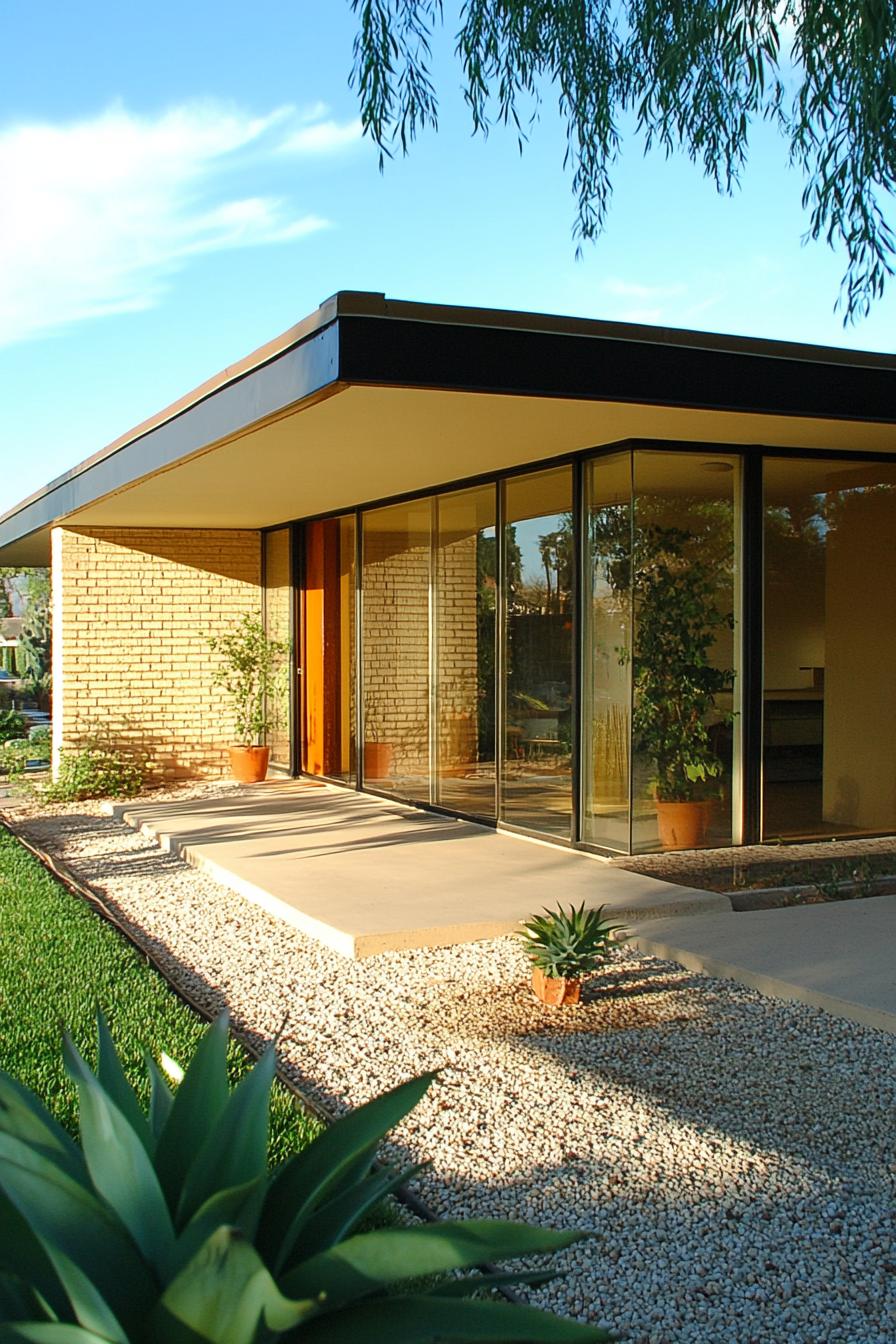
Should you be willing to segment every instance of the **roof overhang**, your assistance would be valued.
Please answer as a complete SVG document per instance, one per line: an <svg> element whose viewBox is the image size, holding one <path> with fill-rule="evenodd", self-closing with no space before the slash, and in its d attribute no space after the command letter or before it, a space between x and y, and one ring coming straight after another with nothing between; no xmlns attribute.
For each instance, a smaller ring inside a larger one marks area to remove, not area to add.
<svg viewBox="0 0 896 1344"><path fill-rule="evenodd" d="M34 494L0 518L0 563L47 564L49 528L62 521L89 526L259 527L525 464L573 451L636 439L896 454L895 357L587 320L387 301L382 295L342 293L327 301L315 314Z"/></svg>

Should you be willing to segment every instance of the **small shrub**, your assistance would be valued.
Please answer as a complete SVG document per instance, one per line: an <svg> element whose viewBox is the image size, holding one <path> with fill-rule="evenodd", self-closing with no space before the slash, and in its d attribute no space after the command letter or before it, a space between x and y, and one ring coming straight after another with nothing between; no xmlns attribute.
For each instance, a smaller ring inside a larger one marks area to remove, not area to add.
<svg viewBox="0 0 896 1344"><path fill-rule="evenodd" d="M605 906L585 910L584 902L578 909L571 905L568 912L561 906L554 912L547 910L525 923L519 936L531 961L546 977L556 979L580 979L597 969L608 957L614 941L612 935L624 926L606 922L603 916Z"/></svg>
<svg viewBox="0 0 896 1344"><path fill-rule="evenodd" d="M43 795L47 800L55 802L70 802L93 798L114 797L133 797L139 792L143 782L143 770L138 763L111 748L93 745L81 750L61 753L57 779L45 787Z"/></svg>
<svg viewBox="0 0 896 1344"><path fill-rule="evenodd" d="M11 708L0 708L0 743L21 738L25 735L26 727L26 720L22 714Z"/></svg>
<svg viewBox="0 0 896 1344"><path fill-rule="evenodd" d="M51 730L47 725L41 724L32 727L28 734L28 741L36 748L45 749L49 749L51 742Z"/></svg>

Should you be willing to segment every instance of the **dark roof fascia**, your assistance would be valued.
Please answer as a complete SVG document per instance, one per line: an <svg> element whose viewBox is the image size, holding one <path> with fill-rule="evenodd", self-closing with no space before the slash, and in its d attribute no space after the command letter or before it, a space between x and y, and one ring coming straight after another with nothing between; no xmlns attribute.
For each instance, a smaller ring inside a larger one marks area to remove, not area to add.
<svg viewBox="0 0 896 1344"><path fill-rule="evenodd" d="M698 409L896 424L896 357L754 341L600 323L579 323L579 331L534 331L513 325L473 326L392 314L384 319L347 315L340 318L340 378L348 384L378 384L659 405Z"/></svg>
<svg viewBox="0 0 896 1344"><path fill-rule="evenodd" d="M315 325L293 345L279 348L258 363L251 356L190 395L34 494L0 518L0 549L48 526L103 497L170 466L297 403L325 391L338 381L338 325L332 316L322 325ZM275 343L256 354L269 351Z"/></svg>
<svg viewBox="0 0 896 1344"><path fill-rule="evenodd" d="M0 548L31 535L97 500L332 387L353 383L594 400L890 423L896 422L896 356L542 314L388 300L381 294L342 291L326 301L309 317L49 484L0 517Z"/></svg>

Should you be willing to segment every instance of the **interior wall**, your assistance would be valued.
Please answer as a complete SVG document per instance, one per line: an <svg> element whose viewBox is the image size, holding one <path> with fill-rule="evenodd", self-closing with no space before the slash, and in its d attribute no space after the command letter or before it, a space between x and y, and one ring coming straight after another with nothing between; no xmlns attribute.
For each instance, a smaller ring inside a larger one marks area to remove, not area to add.
<svg viewBox="0 0 896 1344"><path fill-rule="evenodd" d="M894 567L894 537L896 533L896 490L851 493L828 539L826 588L827 624L825 677L823 817L833 825L884 831L896 829L896 571Z"/></svg>

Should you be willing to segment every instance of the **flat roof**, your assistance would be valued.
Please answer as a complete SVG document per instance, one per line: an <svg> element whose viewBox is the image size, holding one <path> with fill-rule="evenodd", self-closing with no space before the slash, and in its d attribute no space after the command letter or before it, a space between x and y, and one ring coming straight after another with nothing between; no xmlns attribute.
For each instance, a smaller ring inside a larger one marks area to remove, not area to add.
<svg viewBox="0 0 896 1344"><path fill-rule="evenodd" d="M422 388L535 397L582 399L896 424L895 355L546 314L392 300L379 293L343 291L326 300L313 314L104 447L0 516L0 553L104 497L184 461L259 422L353 385Z"/></svg>

